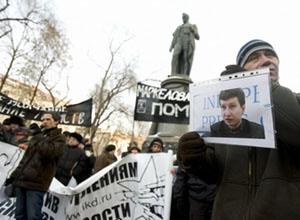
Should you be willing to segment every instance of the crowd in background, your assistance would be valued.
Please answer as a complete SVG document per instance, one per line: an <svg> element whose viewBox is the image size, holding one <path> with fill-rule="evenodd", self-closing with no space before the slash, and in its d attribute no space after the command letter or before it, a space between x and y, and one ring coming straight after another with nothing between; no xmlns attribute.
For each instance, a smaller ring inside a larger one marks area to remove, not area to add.
<svg viewBox="0 0 300 220"><path fill-rule="evenodd" d="M81 134L77 132L62 131L66 139L63 154L58 161L55 176L56 179L64 185L73 187L87 179L92 175L98 172L107 166L117 161L117 157L115 156L116 146L112 144L107 145L99 156L94 155L93 145L90 140L83 138ZM202 180L191 177L176 166L176 158L173 160L175 169L174 174L171 215L171 219L189 219L190 216L198 217L197 219L209 219L211 214L212 206L215 194L215 184L208 184ZM43 126L36 123L32 123L27 128L23 119L17 116L12 116L5 119L0 126L0 141L14 145L22 149L27 150L29 142L34 136L43 132ZM137 141L132 141L128 144L127 151L122 152L121 159L130 154L145 153L158 153L164 151L164 142L159 138L154 138L147 149L139 149ZM204 216L201 218L198 216Z"/></svg>

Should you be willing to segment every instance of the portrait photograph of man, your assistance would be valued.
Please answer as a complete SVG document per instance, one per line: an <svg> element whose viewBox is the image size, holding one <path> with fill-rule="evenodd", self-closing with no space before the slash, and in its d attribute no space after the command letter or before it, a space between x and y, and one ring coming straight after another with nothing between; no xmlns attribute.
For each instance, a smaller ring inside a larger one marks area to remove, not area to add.
<svg viewBox="0 0 300 220"><path fill-rule="evenodd" d="M250 146L276 148L274 136L276 132L274 128L273 121L271 97L270 92L269 74L269 69L261 69L250 72L244 71L241 76L228 76L227 78L213 81L212 79L209 83L204 82L196 84L190 86L190 130L199 133L207 143L226 144L245 146Z"/></svg>
<svg viewBox="0 0 300 220"><path fill-rule="evenodd" d="M245 100L245 94L241 88L232 88L234 89L222 90L220 93L219 98L219 102L222 116L223 120L211 125L210 130L210 135L208 136L215 137L228 137L249 138L265 138L264 131L264 127L258 123L252 122L243 117L244 112L246 107Z"/></svg>

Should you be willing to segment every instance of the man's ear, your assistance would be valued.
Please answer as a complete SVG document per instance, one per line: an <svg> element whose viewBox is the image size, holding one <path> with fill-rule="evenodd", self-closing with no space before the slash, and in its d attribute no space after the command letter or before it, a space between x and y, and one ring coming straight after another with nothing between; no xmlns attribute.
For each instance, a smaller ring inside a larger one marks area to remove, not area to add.
<svg viewBox="0 0 300 220"><path fill-rule="evenodd" d="M241 107L243 111L244 114L245 110L245 104L241 106Z"/></svg>

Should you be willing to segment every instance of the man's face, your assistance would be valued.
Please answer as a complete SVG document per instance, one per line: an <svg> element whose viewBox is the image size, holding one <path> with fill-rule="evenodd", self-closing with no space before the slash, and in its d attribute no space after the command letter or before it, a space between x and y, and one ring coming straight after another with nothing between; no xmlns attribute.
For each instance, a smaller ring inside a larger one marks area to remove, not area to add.
<svg viewBox="0 0 300 220"><path fill-rule="evenodd" d="M69 140L68 144L71 146L75 146L79 145L79 143L77 139L73 137L70 137Z"/></svg>
<svg viewBox="0 0 300 220"><path fill-rule="evenodd" d="M11 123L10 128L11 126L11 130L13 130L13 131L20 127L19 124L17 124Z"/></svg>
<svg viewBox="0 0 300 220"><path fill-rule="evenodd" d="M241 123L242 118L242 114L243 114L245 109L245 105L241 106L239 102L237 97L232 97L234 98L230 98L227 100L220 100L221 110L223 119L226 124L232 129L238 128Z"/></svg>
<svg viewBox="0 0 300 220"><path fill-rule="evenodd" d="M47 114L47 113L43 115L42 119L42 123L45 129L48 129L56 127L58 123L58 121L55 121L52 116L51 114Z"/></svg>
<svg viewBox="0 0 300 220"><path fill-rule="evenodd" d="M113 150L111 151L107 152L111 155L115 155L115 150Z"/></svg>
<svg viewBox="0 0 300 220"><path fill-rule="evenodd" d="M130 153L137 154L138 152L138 150L134 149L130 151L132 152Z"/></svg>
<svg viewBox="0 0 300 220"><path fill-rule="evenodd" d="M11 129L11 125L3 125L3 129L7 131Z"/></svg>
<svg viewBox="0 0 300 220"><path fill-rule="evenodd" d="M251 70L265 67L269 67L270 71L270 79L273 81L278 81L279 75L278 76L279 70L279 61L278 59L272 51L268 50L259 50L261 51L257 51L250 55L245 64L244 63L244 68L248 70Z"/></svg>

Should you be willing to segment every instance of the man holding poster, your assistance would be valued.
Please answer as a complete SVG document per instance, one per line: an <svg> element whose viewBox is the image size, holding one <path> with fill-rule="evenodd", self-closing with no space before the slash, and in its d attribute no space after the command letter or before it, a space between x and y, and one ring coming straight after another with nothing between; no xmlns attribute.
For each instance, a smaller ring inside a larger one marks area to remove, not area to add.
<svg viewBox="0 0 300 220"><path fill-rule="evenodd" d="M221 90L219 97L219 102L221 109L223 120L214 124L209 128L211 129L210 136L213 137L228 137L251 138L264 138L264 130L263 126L256 123L250 121L242 117L245 110L245 94L241 88L232 88L234 89Z"/></svg>
<svg viewBox="0 0 300 220"><path fill-rule="evenodd" d="M238 53L236 71L232 68L226 70L225 73L233 73L241 71L241 66L247 70L252 70L267 67L270 69L270 74L273 105L273 112L275 124L277 147L276 149L258 147L234 146L231 144L206 144L197 132L189 132L185 134L180 138L178 147L177 158L178 162L183 169L190 173L200 177L204 172L210 172L215 176L217 184L217 190L212 217L212 220L239 220L243 219L252 220L264 220L268 219L277 220L291 220L300 219L299 203L300 193L299 189L300 183L300 104L298 101L299 97L289 89L282 86L278 83L278 75L279 59L272 45L262 40L252 40L245 44ZM251 82L251 76L247 79Z"/></svg>

